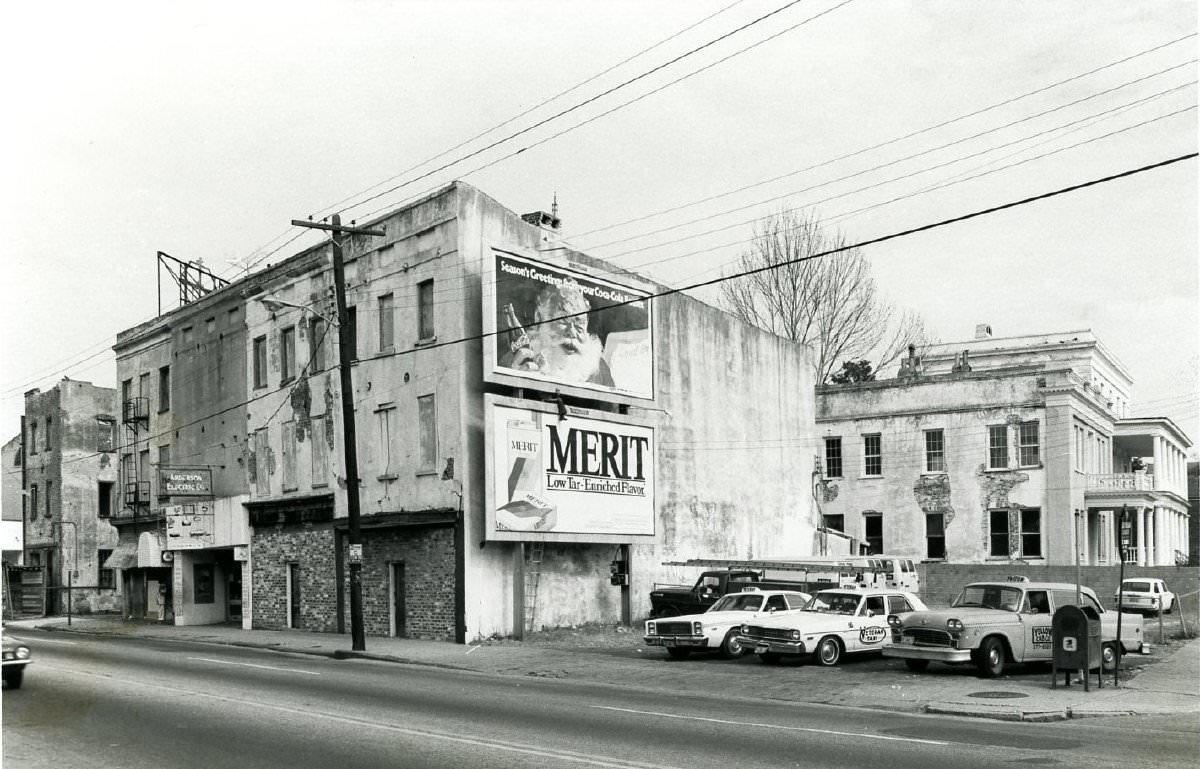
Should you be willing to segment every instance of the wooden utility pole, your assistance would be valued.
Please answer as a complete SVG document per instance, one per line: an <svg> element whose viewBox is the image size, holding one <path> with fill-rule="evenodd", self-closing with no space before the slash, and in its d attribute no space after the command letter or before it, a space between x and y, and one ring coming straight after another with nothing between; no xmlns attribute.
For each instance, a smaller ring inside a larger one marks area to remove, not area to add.
<svg viewBox="0 0 1200 769"><path fill-rule="evenodd" d="M292 225L331 231L332 257L337 313L339 348L339 367L347 496L351 630L353 651L365 651L365 635L363 617L361 573L362 561L362 544L360 523L359 476L358 471L353 391L351 373L351 330L349 326L345 287L342 239L345 234L384 236L385 231L341 226L339 215L333 214L330 223L292 220Z"/></svg>

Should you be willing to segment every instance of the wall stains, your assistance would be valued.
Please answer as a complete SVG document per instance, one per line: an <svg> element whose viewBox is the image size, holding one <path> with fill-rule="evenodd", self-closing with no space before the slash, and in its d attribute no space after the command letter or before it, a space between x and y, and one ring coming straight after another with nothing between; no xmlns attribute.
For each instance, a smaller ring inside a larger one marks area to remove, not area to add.
<svg viewBox="0 0 1200 769"><path fill-rule="evenodd" d="M826 479L820 479L818 483L821 491L821 498L822 502L829 502L837 500L839 492L839 486L835 483Z"/></svg>
<svg viewBox="0 0 1200 769"><path fill-rule="evenodd" d="M308 375L302 375L295 384L290 393L290 403L295 420L296 442L303 443L310 428L310 416L312 400Z"/></svg>
<svg viewBox="0 0 1200 769"><path fill-rule="evenodd" d="M1009 499L1010 494L1016 486L1029 480L1029 474L1015 471L988 472L985 465L981 463L976 470L976 476L981 492L981 519L983 540L986 544L990 535L990 510L1008 509L1009 553L1021 553L1020 541L1022 505Z"/></svg>
<svg viewBox="0 0 1200 769"><path fill-rule="evenodd" d="M949 475L935 475L929 476L923 475L918 477L913 489L917 504L925 514L942 514L944 518L944 525L948 525L954 520L955 512L951 502L951 489Z"/></svg>

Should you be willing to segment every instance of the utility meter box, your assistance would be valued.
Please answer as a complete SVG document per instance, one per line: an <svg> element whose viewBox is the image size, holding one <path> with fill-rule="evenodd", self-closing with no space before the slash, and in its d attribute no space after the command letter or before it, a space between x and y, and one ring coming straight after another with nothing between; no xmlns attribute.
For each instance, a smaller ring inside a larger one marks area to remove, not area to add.
<svg viewBox="0 0 1200 769"><path fill-rule="evenodd" d="M1081 607L1073 605L1063 605L1055 611L1052 620L1052 661L1055 679L1059 670L1070 671L1083 671L1086 689L1087 671L1102 669L1102 634L1100 617L1092 607Z"/></svg>

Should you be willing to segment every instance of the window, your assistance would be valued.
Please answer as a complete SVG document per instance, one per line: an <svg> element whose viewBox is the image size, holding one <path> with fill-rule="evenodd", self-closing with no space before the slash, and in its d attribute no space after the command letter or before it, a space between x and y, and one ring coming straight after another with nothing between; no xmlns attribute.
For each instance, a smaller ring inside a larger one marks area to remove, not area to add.
<svg viewBox="0 0 1200 769"><path fill-rule="evenodd" d="M184 345L190 345L194 338L192 325L182 329L182 341Z"/></svg>
<svg viewBox="0 0 1200 769"><path fill-rule="evenodd" d="M269 434L267 428L263 428L254 432L255 461L255 474L256 494L263 497L268 496L270 492L268 452L269 454Z"/></svg>
<svg viewBox="0 0 1200 769"><path fill-rule="evenodd" d="M325 370L325 352L324 337L326 333L326 325L324 320L320 318L311 318L309 324L309 342L310 360L309 369L311 373Z"/></svg>
<svg viewBox="0 0 1200 769"><path fill-rule="evenodd" d="M774 594L767 598L765 609L769 612L774 611L787 611L787 606L783 595L779 594Z"/></svg>
<svg viewBox="0 0 1200 769"><path fill-rule="evenodd" d="M380 406L376 411L377 421L378 447L378 465L380 469L379 478L396 478L396 472L391 463L390 448L392 444L391 437L394 422L395 406L391 402Z"/></svg>
<svg viewBox="0 0 1200 769"><path fill-rule="evenodd" d="M882 514L873 514L871 515L864 515L864 538L869 549L869 554L879 554L884 552Z"/></svg>
<svg viewBox="0 0 1200 769"><path fill-rule="evenodd" d="M230 328L236 326L239 320L238 308L233 308L227 311L227 323Z"/></svg>
<svg viewBox="0 0 1200 769"><path fill-rule="evenodd" d="M990 549L989 554L993 557L1009 557L1038 558L1042 556L1039 508L1024 508L1014 513L1006 509L990 511Z"/></svg>
<svg viewBox="0 0 1200 769"><path fill-rule="evenodd" d="M924 432L925 440L925 466L926 472L945 472L945 455L944 432L941 428L934 430L928 430Z"/></svg>
<svg viewBox="0 0 1200 769"><path fill-rule="evenodd" d="M905 597L897 595L888 595L889 611L890 614L900 614L914 611L914 609Z"/></svg>
<svg viewBox="0 0 1200 769"><path fill-rule="evenodd" d="M1039 424L1035 422L1022 422L1019 427L1019 462L1022 467L1036 466L1040 464L1039 436Z"/></svg>
<svg viewBox="0 0 1200 769"><path fill-rule="evenodd" d="M171 389L170 370L169 366L159 367L159 413L170 410L170 399Z"/></svg>
<svg viewBox="0 0 1200 769"><path fill-rule="evenodd" d="M53 481L47 480L45 483L44 493L45 505L45 513L46 517L52 517L52 512L51 508L52 504L52 495Z"/></svg>
<svg viewBox="0 0 1200 769"><path fill-rule="evenodd" d="M39 501L38 486L35 484L31 484L29 491L29 518L31 519L37 516L38 510L38 499Z"/></svg>
<svg viewBox="0 0 1200 769"><path fill-rule="evenodd" d="M97 451L106 453L115 451L116 445L116 423L114 419L110 417L97 417Z"/></svg>
<svg viewBox="0 0 1200 769"><path fill-rule="evenodd" d="M881 440L881 434L867 434L863 436L864 454L864 475L871 476L877 476L882 475Z"/></svg>
<svg viewBox="0 0 1200 769"><path fill-rule="evenodd" d="M157 475L157 481L159 485L158 492L158 497L162 499L169 496L162 485L161 476L162 471L171 466L171 454L169 445L158 446L158 455L157 459L159 472Z"/></svg>
<svg viewBox="0 0 1200 769"><path fill-rule="evenodd" d="M127 379L122 381L121 390L122 388L122 404L129 402L133 396L132 391L132 379Z"/></svg>
<svg viewBox="0 0 1200 769"><path fill-rule="evenodd" d="M865 606L866 612L872 613L866 616L882 616L886 615L885 596L868 596L865 602Z"/></svg>
<svg viewBox="0 0 1200 769"><path fill-rule="evenodd" d="M252 364L253 372L253 382L254 388L263 388L267 386L267 340L266 336L259 336L253 340L253 360Z"/></svg>
<svg viewBox="0 0 1200 769"><path fill-rule="evenodd" d="M44 444L44 449L47 451L51 450L52 418L48 416L45 421Z"/></svg>
<svg viewBox="0 0 1200 769"><path fill-rule="evenodd" d="M289 326L280 331L280 354L281 384L288 382L295 378L296 349L295 344L295 326Z"/></svg>
<svg viewBox="0 0 1200 769"><path fill-rule="evenodd" d="M100 588L115 588L114 570L109 568L104 568L104 564L111 555L113 551L110 549L99 549L97 552L98 580L97 585Z"/></svg>
<svg viewBox="0 0 1200 769"><path fill-rule="evenodd" d="M389 293L378 298L379 327L378 332L380 351L387 350L394 348L394 307L393 294Z"/></svg>
<svg viewBox="0 0 1200 769"><path fill-rule="evenodd" d="M34 421L30 423L29 432L29 455L36 455L38 452L38 423Z"/></svg>
<svg viewBox="0 0 1200 769"><path fill-rule="evenodd" d="M1040 526L1040 508L1026 508L1021 511L1021 557L1042 557Z"/></svg>
<svg viewBox="0 0 1200 769"><path fill-rule="evenodd" d="M328 415L311 418L310 440L312 467L312 487L326 486L328 482L328 445L326 441L326 427Z"/></svg>
<svg viewBox="0 0 1200 769"><path fill-rule="evenodd" d="M844 515L840 514L835 515L823 515L824 524L827 530L834 530L840 532L845 533L845 528Z"/></svg>
<svg viewBox="0 0 1200 769"><path fill-rule="evenodd" d="M1007 437L1008 429L1007 425L990 425L988 429L988 469L1006 469L1008 465L1008 456Z"/></svg>
<svg viewBox="0 0 1200 769"><path fill-rule="evenodd" d="M842 443L840 437L827 437L825 440L825 476L828 478L839 478L843 476L842 459Z"/></svg>
<svg viewBox="0 0 1200 769"><path fill-rule="evenodd" d="M150 372L146 372L139 375L138 386L138 396L147 399L147 404L150 397Z"/></svg>
<svg viewBox="0 0 1200 769"><path fill-rule="evenodd" d="M98 499L97 516L100 518L111 518L113 498L113 492L114 482L98 481Z"/></svg>
<svg viewBox="0 0 1200 769"><path fill-rule="evenodd" d="M944 515L941 513L925 514L926 523L927 559L942 559L946 558L944 523Z"/></svg>
<svg viewBox="0 0 1200 769"><path fill-rule="evenodd" d="M437 453L436 417L434 396L433 394L418 397L418 420L420 453L419 458L419 471L436 471Z"/></svg>
<svg viewBox="0 0 1200 769"><path fill-rule="evenodd" d="M349 352L348 358L351 360L358 360L358 354L357 314L357 307L348 307L346 316L347 324L347 333Z"/></svg>
<svg viewBox="0 0 1200 769"><path fill-rule="evenodd" d="M295 421L289 421L282 424L282 482L283 492L297 489L297 466L296 459L297 447Z"/></svg>
<svg viewBox="0 0 1200 769"><path fill-rule="evenodd" d="M433 310L433 289L434 283L432 279L420 282L417 287L418 311L418 340L432 340L435 336Z"/></svg>

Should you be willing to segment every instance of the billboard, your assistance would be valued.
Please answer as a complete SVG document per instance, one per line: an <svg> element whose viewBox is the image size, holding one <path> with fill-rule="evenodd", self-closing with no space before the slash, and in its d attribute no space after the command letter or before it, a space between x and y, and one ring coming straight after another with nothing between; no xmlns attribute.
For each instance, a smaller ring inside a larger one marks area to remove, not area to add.
<svg viewBox="0 0 1200 769"><path fill-rule="evenodd" d="M563 419L556 411L506 406L501 401L516 402L487 395L485 402L485 467L487 475L486 534L489 539L514 541L629 542L631 538L655 536L656 445L654 428L643 421L621 416L619 421L601 418L597 412L573 410Z"/></svg>
<svg viewBox="0 0 1200 769"><path fill-rule="evenodd" d="M214 541L215 516L213 506L206 504L169 505L163 509L166 524L167 540L165 549L170 550L199 549L213 546Z"/></svg>
<svg viewBox="0 0 1200 769"><path fill-rule="evenodd" d="M586 397L624 402L654 400L652 316L648 291L637 290L575 270L537 261L493 248L485 279L484 300L484 332L492 335L485 341L485 371L489 380L526 388L560 389Z"/></svg>

